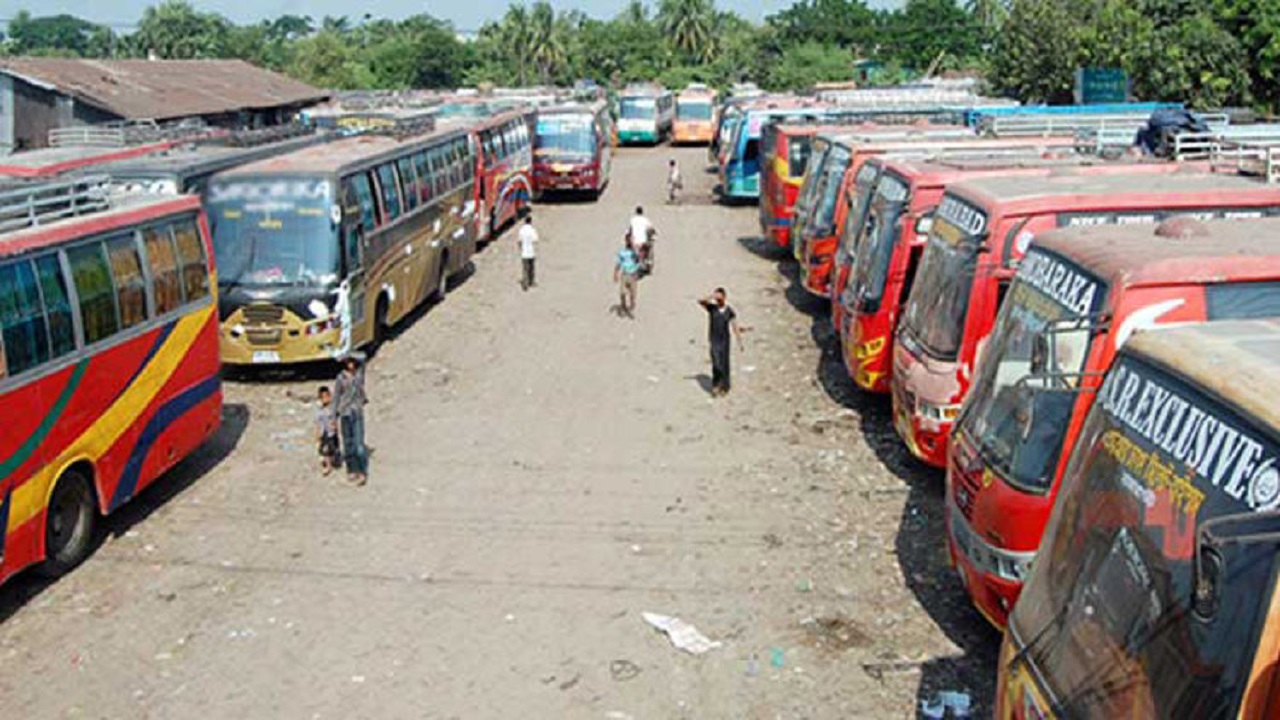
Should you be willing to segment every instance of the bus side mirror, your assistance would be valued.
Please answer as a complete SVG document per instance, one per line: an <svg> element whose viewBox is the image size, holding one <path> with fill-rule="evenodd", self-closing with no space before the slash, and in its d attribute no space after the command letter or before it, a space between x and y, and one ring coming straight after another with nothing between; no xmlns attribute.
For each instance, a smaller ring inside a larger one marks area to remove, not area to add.
<svg viewBox="0 0 1280 720"><path fill-rule="evenodd" d="M926 215L917 219L915 225L915 233L922 236L927 234L931 231L933 223L933 215Z"/></svg>
<svg viewBox="0 0 1280 720"><path fill-rule="evenodd" d="M1191 608L1199 619L1208 621L1214 618L1226 601L1230 605L1231 588L1236 587L1240 592L1255 593L1265 586L1273 575L1277 559L1280 555L1280 512L1272 510L1263 512L1249 512L1215 518L1202 524L1197 535L1193 569ZM1271 483L1280 482L1280 474L1270 477Z"/></svg>

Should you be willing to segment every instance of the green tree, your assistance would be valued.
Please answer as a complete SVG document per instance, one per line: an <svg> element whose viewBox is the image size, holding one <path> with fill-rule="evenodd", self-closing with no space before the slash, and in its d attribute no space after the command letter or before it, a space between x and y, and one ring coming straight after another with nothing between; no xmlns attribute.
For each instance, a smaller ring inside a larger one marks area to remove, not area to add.
<svg viewBox="0 0 1280 720"><path fill-rule="evenodd" d="M766 79L768 87L775 90L808 88L816 83L847 80L851 77L853 57L849 51L835 46L811 42L789 47L770 69Z"/></svg>
<svg viewBox="0 0 1280 720"><path fill-rule="evenodd" d="M717 14L712 0L661 0L657 17L658 24L672 49L686 61L692 64L709 62L714 58L717 48Z"/></svg>
<svg viewBox="0 0 1280 720"><path fill-rule="evenodd" d="M812 42L821 45L833 45L850 49L859 54L868 54L875 51L877 42L876 15L863 0L800 0L788 8L767 18L766 23L777 31L780 44L786 46Z"/></svg>
<svg viewBox="0 0 1280 720"><path fill-rule="evenodd" d="M32 17L28 11L22 9L9 21L8 34L10 41L10 51L15 54L47 54L55 51L61 54L77 56L87 56L93 53L95 36L104 28L81 18L66 14L43 17Z"/></svg>
<svg viewBox="0 0 1280 720"><path fill-rule="evenodd" d="M199 11L185 0L165 0L160 5L147 8L132 38L134 46L144 54L153 53L164 59L180 59L220 57L226 54L230 23L221 15Z"/></svg>
<svg viewBox="0 0 1280 720"><path fill-rule="evenodd" d="M1248 58L1253 59L1246 66L1251 78L1254 97L1265 103L1273 111L1280 107L1280 3L1275 0L1214 0L1211 4L1213 16L1222 27L1240 42Z"/></svg>
<svg viewBox="0 0 1280 720"><path fill-rule="evenodd" d="M884 42L880 55L882 59L920 70L941 67L961 67L979 55L982 43L982 29L976 17L960 7L954 0L908 0L903 9L883 16L881 25Z"/></svg>
<svg viewBox="0 0 1280 720"><path fill-rule="evenodd" d="M1249 90L1248 59L1243 47L1232 34L1218 25L1205 13L1195 13L1176 24L1156 30L1151 41L1139 49L1132 68L1135 90L1140 97L1156 100L1180 100L1195 108L1212 109L1246 103L1250 100Z"/></svg>
<svg viewBox="0 0 1280 720"><path fill-rule="evenodd" d="M990 56L989 84L998 92L1028 102L1067 103L1071 101L1077 59L1080 55L1081 42L1071 14L1061 0L1014 0L1008 17L1003 26Z"/></svg>

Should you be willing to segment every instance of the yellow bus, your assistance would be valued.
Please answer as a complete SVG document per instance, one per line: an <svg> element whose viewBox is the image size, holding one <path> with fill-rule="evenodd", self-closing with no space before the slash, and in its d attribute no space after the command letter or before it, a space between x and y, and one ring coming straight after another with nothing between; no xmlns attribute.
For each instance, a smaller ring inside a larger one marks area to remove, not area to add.
<svg viewBox="0 0 1280 720"><path fill-rule="evenodd" d="M210 184L207 205L219 273L220 346L223 363L234 366L287 364L333 358L383 339L388 329L428 298L443 299L450 277L467 267L476 248L476 152L471 132L453 127L405 139L368 134L309 148L219 173Z"/></svg>
<svg viewBox="0 0 1280 720"><path fill-rule="evenodd" d="M701 84L691 84L677 95L675 117L673 123L672 142L676 144L690 144L705 145L710 144L717 126L718 104L718 95L715 90Z"/></svg>

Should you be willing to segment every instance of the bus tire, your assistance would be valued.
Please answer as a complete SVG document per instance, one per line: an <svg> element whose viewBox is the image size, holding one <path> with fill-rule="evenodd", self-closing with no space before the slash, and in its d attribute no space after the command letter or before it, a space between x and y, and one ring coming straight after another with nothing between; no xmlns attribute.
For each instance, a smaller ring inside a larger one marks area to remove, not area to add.
<svg viewBox="0 0 1280 720"><path fill-rule="evenodd" d="M442 254L437 275L437 286L429 298L434 305L443 302L448 292L448 286L449 276L448 269L449 257L448 253Z"/></svg>
<svg viewBox="0 0 1280 720"><path fill-rule="evenodd" d="M380 295L376 305L375 312L373 334L373 343L375 347L380 347L390 338L390 326L388 322L389 305L386 294Z"/></svg>
<svg viewBox="0 0 1280 720"><path fill-rule="evenodd" d="M93 488L87 476L77 468L70 468L59 478L50 499L45 518L45 559L35 570L41 575L52 578L65 574L83 562L92 548L97 523L97 509Z"/></svg>

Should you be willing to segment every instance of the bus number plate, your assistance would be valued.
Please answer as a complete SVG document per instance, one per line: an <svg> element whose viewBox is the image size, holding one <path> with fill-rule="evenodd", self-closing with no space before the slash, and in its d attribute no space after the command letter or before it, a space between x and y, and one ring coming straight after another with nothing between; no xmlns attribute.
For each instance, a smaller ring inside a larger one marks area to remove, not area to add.
<svg viewBox="0 0 1280 720"><path fill-rule="evenodd" d="M275 351L253 351L252 362L256 364L263 363L278 363L280 359L279 353Z"/></svg>

